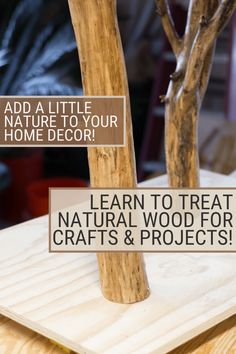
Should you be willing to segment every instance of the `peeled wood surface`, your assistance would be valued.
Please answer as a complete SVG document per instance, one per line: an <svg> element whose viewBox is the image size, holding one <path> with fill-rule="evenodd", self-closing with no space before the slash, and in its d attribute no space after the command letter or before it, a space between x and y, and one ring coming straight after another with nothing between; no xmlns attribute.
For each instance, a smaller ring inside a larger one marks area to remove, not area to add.
<svg viewBox="0 0 236 354"><path fill-rule="evenodd" d="M126 146L121 148L89 148L88 152L91 186L96 187L132 188L136 186L136 174L129 95L123 52L117 21L115 0L69 0L70 11L78 46L79 52L84 93L86 95L107 95L126 96ZM125 254L121 253L100 253L98 257L101 285L104 296L111 301L122 303L131 303L143 300L149 295L149 291L142 254L134 253Z"/></svg>
<svg viewBox="0 0 236 354"><path fill-rule="evenodd" d="M93 254L48 254L47 218L43 217L1 232L0 237L0 313L11 318L56 341L80 353L118 354L123 353L164 353L175 348L179 345L234 314L236 309L236 254L145 254L152 295L145 301L131 305L114 304L104 299L101 295L99 289L96 259ZM205 172L202 186L212 186L213 182L219 186L233 185L233 178L213 174Z"/></svg>

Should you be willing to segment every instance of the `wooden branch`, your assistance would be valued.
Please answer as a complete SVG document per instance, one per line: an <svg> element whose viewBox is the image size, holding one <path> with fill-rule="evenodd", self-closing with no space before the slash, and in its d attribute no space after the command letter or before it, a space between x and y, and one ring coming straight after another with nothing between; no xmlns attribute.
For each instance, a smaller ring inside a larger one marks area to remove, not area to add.
<svg viewBox="0 0 236 354"><path fill-rule="evenodd" d="M207 18L208 18L214 14L219 4L219 0L190 0L188 11L187 21L186 25L185 34L185 45L189 45L191 50L191 48L194 40L198 31L199 27L199 23L201 19L203 16Z"/></svg>
<svg viewBox="0 0 236 354"><path fill-rule="evenodd" d="M171 46L173 51L177 58L181 50L181 44L182 42L178 35L177 31L176 31L174 22L172 18L169 6L167 0L156 0L157 10L157 11L160 16L162 20L163 27Z"/></svg>
<svg viewBox="0 0 236 354"><path fill-rule="evenodd" d="M204 12L204 9L206 2L205 0L190 0L188 11L187 20L185 31L184 40L184 44L185 48L191 50L191 47L198 30L199 26L199 22Z"/></svg>
<svg viewBox="0 0 236 354"><path fill-rule="evenodd" d="M213 43L213 44L208 51L206 55L204 63L202 69L201 76L200 74L199 86L200 102L201 102L205 94L209 80L215 52L216 41L216 37ZM210 0L204 3L207 5L205 5L203 15L207 18L208 18L214 14L217 9L219 5L219 0Z"/></svg>
<svg viewBox="0 0 236 354"><path fill-rule="evenodd" d="M213 17L211 21L212 23L212 31L215 31L217 37L219 34L224 28L227 23L231 17L236 7L236 0L222 0L220 5L218 9Z"/></svg>
<svg viewBox="0 0 236 354"><path fill-rule="evenodd" d="M236 7L236 0L222 0L218 8L214 14L210 19L203 17L202 18L199 25L199 29L195 39L188 63L187 64L186 73L184 83L184 90L187 92L194 90L197 86L199 82L200 77L206 58L208 52L213 45L215 40L226 24L231 16Z"/></svg>
<svg viewBox="0 0 236 354"><path fill-rule="evenodd" d="M203 98L205 94L209 80L211 71L211 69L213 62L214 54L215 52L216 40L209 50L207 54L203 65L202 70L200 77L199 84L199 90L200 100L202 101Z"/></svg>
<svg viewBox="0 0 236 354"><path fill-rule="evenodd" d="M79 49L84 95L97 95L111 95L126 96L126 146L118 148L88 148L89 157L90 177L92 187L113 188L131 188L136 187L136 171L134 153L132 128L129 97L127 80L123 54L117 22L115 0L69 0L70 11L77 41ZM99 253L98 260L100 273L101 285L104 296L111 301L123 303L131 303L143 300L149 295L149 292L142 253Z"/></svg>

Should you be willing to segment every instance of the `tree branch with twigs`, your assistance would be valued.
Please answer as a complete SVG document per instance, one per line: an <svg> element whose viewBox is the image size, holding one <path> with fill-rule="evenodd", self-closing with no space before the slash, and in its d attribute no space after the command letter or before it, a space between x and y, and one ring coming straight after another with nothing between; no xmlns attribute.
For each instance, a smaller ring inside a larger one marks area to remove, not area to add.
<svg viewBox="0 0 236 354"><path fill-rule="evenodd" d="M167 0L156 0L157 10L161 17L164 30L166 34L176 58L176 70L170 77L171 81L166 96L161 96L161 100L166 103L166 148L167 168L170 186L175 187L199 187L199 168L197 142L197 127L199 111L207 86L211 70L215 47L217 37L226 25L233 13L236 7L236 0L190 0L189 3L185 32L181 39L176 30L169 5Z"/></svg>

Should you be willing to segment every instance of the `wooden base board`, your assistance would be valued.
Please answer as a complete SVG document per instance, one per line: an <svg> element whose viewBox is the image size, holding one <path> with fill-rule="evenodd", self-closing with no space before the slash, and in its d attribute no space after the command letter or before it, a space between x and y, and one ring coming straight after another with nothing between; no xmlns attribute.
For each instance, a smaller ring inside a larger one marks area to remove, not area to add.
<svg viewBox="0 0 236 354"><path fill-rule="evenodd" d="M236 307L236 258L234 254L146 254L145 259L152 294L146 301L131 305L122 305L111 303L102 297L99 287L96 256L92 254L48 254L48 217L43 217L0 232L0 313L54 340L79 353L104 353L108 354L133 353L164 353L176 347L235 313ZM236 180L226 181L227 177L221 175L221 182L225 185ZM211 179L216 180L216 176L207 175L205 181Z"/></svg>
<svg viewBox="0 0 236 354"><path fill-rule="evenodd" d="M31 330L24 327L0 315L0 354L74 354L70 351L62 350L57 344L53 343L48 339L39 335Z"/></svg>
<svg viewBox="0 0 236 354"><path fill-rule="evenodd" d="M218 187L236 187L236 171L231 175L228 176L204 170L200 170L200 181L201 187L217 188ZM140 184L140 186L145 187L167 187L168 185L168 180L167 175L163 175L158 177L150 179Z"/></svg>
<svg viewBox="0 0 236 354"><path fill-rule="evenodd" d="M11 320L5 318L0 315L0 354L59 354L74 354L76 353L65 348L61 349L55 343L31 330L24 327ZM188 342L168 353L171 354L195 354L218 353L230 353L232 354L236 352L236 316L233 316L215 326Z"/></svg>

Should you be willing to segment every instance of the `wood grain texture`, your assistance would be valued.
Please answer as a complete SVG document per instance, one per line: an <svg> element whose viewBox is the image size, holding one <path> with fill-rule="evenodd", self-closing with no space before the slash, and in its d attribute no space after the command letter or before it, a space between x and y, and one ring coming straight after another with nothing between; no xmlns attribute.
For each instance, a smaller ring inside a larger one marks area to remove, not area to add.
<svg viewBox="0 0 236 354"><path fill-rule="evenodd" d="M145 258L151 287L151 295L147 300L131 305L116 304L108 301L100 295L96 257L92 254L47 254L48 232L47 218L43 217L1 232L0 237L0 313L46 336L79 353L119 354L124 353L164 353L171 350L234 314L236 309L236 259L234 254L146 254ZM210 185L218 178L218 186L227 185L227 177L204 172L203 186ZM236 180L228 177L231 182Z"/></svg>
<svg viewBox="0 0 236 354"><path fill-rule="evenodd" d="M20 325L15 322L0 316L0 354L66 354L60 348L44 337ZM233 316L217 325L188 342L168 353L171 354L217 354L221 353L234 354L236 351L236 316ZM70 354L74 353L70 351Z"/></svg>
<svg viewBox="0 0 236 354"><path fill-rule="evenodd" d="M116 14L116 0L69 0L70 11L78 46L84 94L89 95L126 96L126 147L114 148L89 148L88 152L91 186L96 187L132 188L136 186L136 172L133 141L132 126L127 78ZM111 301L122 303L131 303L144 300L149 294L149 289L142 254L134 253L102 253L97 256L99 265L101 286L104 296Z"/></svg>
<svg viewBox="0 0 236 354"><path fill-rule="evenodd" d="M224 321L216 326L212 328L183 345L172 351L168 354L223 354L221 353L228 354L236 354L236 316L232 316L232 317Z"/></svg>
<svg viewBox="0 0 236 354"><path fill-rule="evenodd" d="M59 348L48 339L39 335L31 330L24 327L0 315L0 354L65 354L65 352Z"/></svg>

